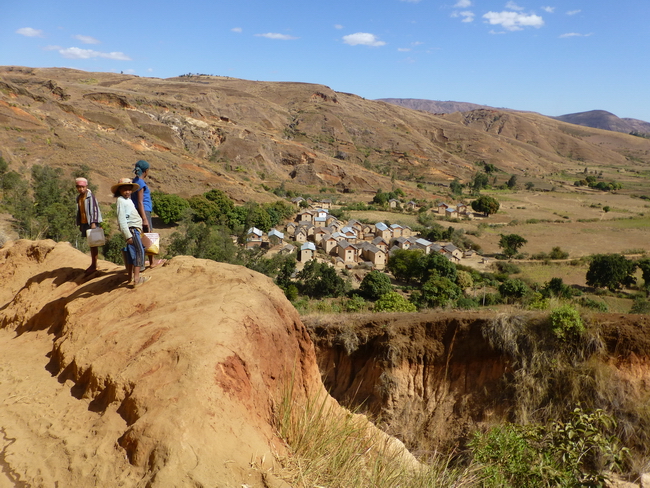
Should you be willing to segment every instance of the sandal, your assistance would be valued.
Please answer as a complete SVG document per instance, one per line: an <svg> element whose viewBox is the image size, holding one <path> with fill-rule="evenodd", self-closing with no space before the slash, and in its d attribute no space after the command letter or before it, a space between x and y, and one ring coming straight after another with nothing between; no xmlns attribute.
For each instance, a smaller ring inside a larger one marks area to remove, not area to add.
<svg viewBox="0 0 650 488"><path fill-rule="evenodd" d="M152 265L151 265L149 269L151 269L164 265L167 261L167 259L160 259L157 261Z"/></svg>

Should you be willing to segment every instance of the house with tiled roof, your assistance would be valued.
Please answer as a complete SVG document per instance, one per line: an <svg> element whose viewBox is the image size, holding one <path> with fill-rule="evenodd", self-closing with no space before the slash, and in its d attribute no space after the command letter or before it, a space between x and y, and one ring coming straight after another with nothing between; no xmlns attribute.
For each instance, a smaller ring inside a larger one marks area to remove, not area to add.
<svg viewBox="0 0 650 488"><path fill-rule="evenodd" d="M385 252L389 251L388 250L388 242L380 236L374 238L371 242L372 244Z"/></svg>
<svg viewBox="0 0 650 488"><path fill-rule="evenodd" d="M378 269L384 269L387 261L387 255L386 251L368 242L365 241L356 245L360 251L359 256L364 262L368 262L372 264L373 268Z"/></svg>
<svg viewBox="0 0 650 488"><path fill-rule="evenodd" d="M326 235L321 239L320 243L320 247L324 250L326 254L332 254L336 247L339 241L331 235Z"/></svg>
<svg viewBox="0 0 650 488"><path fill-rule="evenodd" d="M346 264L351 263L355 263L357 260L357 249L354 245L344 240L342 240L337 243L336 252L337 254Z"/></svg>
<svg viewBox="0 0 650 488"><path fill-rule="evenodd" d="M406 250L410 249L411 247L411 243L408 238L402 237L401 236L393 240L393 244L401 249Z"/></svg>

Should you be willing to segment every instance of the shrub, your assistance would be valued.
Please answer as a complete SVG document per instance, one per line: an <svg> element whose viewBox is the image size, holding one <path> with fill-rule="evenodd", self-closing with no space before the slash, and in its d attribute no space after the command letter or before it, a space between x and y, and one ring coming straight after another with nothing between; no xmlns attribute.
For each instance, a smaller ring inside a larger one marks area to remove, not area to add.
<svg viewBox="0 0 650 488"><path fill-rule="evenodd" d="M631 308L630 313L635 314L646 314L650 313L650 302L646 298L640 297L636 297Z"/></svg>
<svg viewBox="0 0 650 488"><path fill-rule="evenodd" d="M484 487L524 487L557 486L563 487L606 486L607 477L605 473L620 469L628 450L620 447L620 442L616 436L611 434L616 426L615 420L600 409L587 413L578 407L573 410L565 421L555 420L544 426L522 426L511 424L495 427L483 434L475 434L470 444L470 449L484 476Z"/></svg>
<svg viewBox="0 0 650 488"><path fill-rule="evenodd" d="M460 309L466 310L475 309L479 307L479 304L477 300L477 299L472 298L463 296L456 301L456 307Z"/></svg>
<svg viewBox="0 0 650 488"><path fill-rule="evenodd" d="M396 292L389 292L378 299L374 306L373 311L376 312L415 312L417 309L415 305L410 302L400 294Z"/></svg>
<svg viewBox="0 0 650 488"><path fill-rule="evenodd" d="M550 318L552 331L557 338L565 341L581 335L586 330L578 311L570 305L564 305L551 311Z"/></svg>
<svg viewBox="0 0 650 488"><path fill-rule="evenodd" d="M517 274L521 272L520 267L513 263L505 261L496 261L495 265L499 272L505 274Z"/></svg>
<svg viewBox="0 0 650 488"><path fill-rule="evenodd" d="M367 303L364 298L358 295L354 295L354 296L344 302L343 305L344 310L351 313L355 312L359 312L365 308Z"/></svg>
<svg viewBox="0 0 650 488"><path fill-rule="evenodd" d="M578 302L581 306L602 312L609 312L609 307L606 302L594 300L587 297L582 297Z"/></svg>
<svg viewBox="0 0 650 488"><path fill-rule="evenodd" d="M105 259L116 264L124 264L124 260L122 250L126 245L126 239L122 233L115 233L107 239L105 244L103 247L103 254Z"/></svg>

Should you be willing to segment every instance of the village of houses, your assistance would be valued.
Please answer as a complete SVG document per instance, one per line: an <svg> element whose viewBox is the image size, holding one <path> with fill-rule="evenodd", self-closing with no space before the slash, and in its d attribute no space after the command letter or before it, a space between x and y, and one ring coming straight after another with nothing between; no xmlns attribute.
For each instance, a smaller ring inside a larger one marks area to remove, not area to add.
<svg viewBox="0 0 650 488"><path fill-rule="evenodd" d="M296 251L296 247L291 242L298 243L298 262L302 264L317 258L319 248L324 252L320 254L321 261L328 262L336 267L349 269L362 265L367 269L383 270L392 252L398 249L422 250L426 254L433 252L441 253L454 263L460 263L462 259L476 258L474 251L462 251L451 243L432 242L415 235L409 226L397 224L387 225L381 222L370 224L352 220L345 222L339 220L330 213L332 204L330 200L308 201L308 208L301 208L302 197L291 200L298 210L293 222L286 223L284 230L272 229L267 234L254 227L247 230L245 245L248 248L258 247L268 248L270 252L291 253ZM438 205L437 212L447 217L456 217L460 215L472 216L467 206L462 204L455 207L443 203Z"/></svg>

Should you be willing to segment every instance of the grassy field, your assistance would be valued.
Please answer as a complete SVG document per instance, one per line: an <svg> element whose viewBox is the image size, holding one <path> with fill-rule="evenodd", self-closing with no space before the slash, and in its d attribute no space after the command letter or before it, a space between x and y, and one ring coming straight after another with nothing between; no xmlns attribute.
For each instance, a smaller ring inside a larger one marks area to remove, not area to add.
<svg viewBox="0 0 650 488"><path fill-rule="evenodd" d="M617 253L632 250L650 252L650 204L645 200L625 194L616 194L590 190L566 188L551 192L525 191L527 190L484 192L498 199L501 205L499 212L487 218L480 216L474 219L452 222L440 217L439 224L476 232L481 225L480 236L474 240L480 243L485 254L492 254L500 252L498 244L501 234L518 234L529 241L520 251L531 254L550 251L555 245L570 253L570 257L574 258L601 253ZM350 216L357 219L366 219L372 222L386 221L414 226L417 222L415 215L373 211L353 211ZM607 212L603 207L609 207Z"/></svg>

